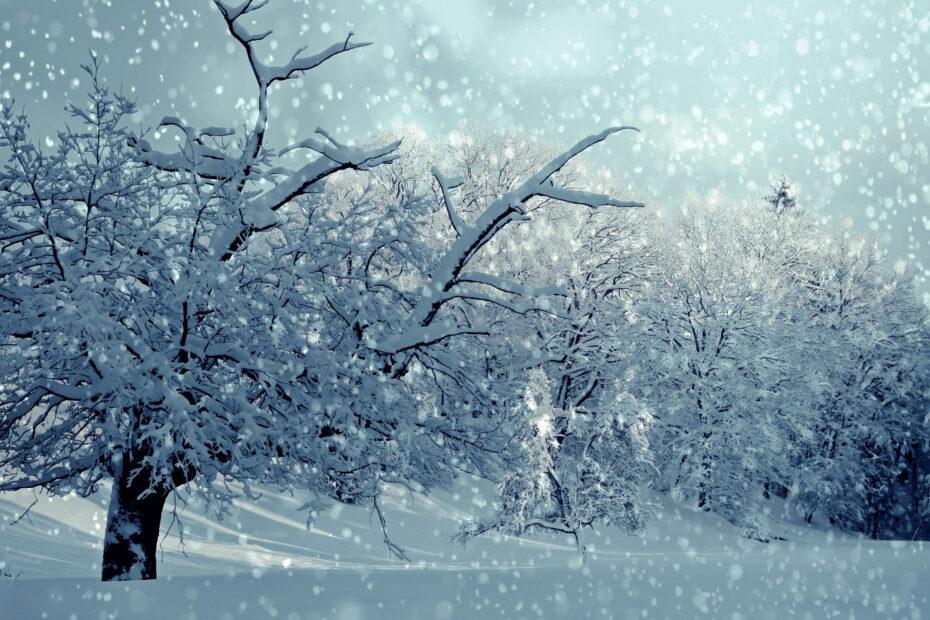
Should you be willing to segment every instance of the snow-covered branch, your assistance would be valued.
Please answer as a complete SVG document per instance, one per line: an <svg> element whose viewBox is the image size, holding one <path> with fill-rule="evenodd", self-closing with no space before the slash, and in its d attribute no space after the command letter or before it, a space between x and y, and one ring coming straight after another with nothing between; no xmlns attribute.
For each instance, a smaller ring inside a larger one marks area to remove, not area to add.
<svg viewBox="0 0 930 620"><path fill-rule="evenodd" d="M488 335L489 331L484 328L451 328L444 326L424 326L419 329L410 331L400 335L391 337L384 344L371 339L371 347L379 352L387 354L395 354L419 347L429 347L449 338L464 335ZM484 301L491 301L489 298Z"/></svg>
<svg viewBox="0 0 930 620"><path fill-rule="evenodd" d="M494 288L502 292L531 297L555 296L568 297L568 292L563 286L553 285L542 287L534 287L523 285L508 279L485 273L468 271L460 274L457 282L468 282L484 284Z"/></svg>
<svg viewBox="0 0 930 620"><path fill-rule="evenodd" d="M298 56L299 50L287 64L278 66L269 66L259 63L259 77L265 84L269 85L276 81L287 80L297 74L314 69L336 55L373 44L368 42L351 43L350 39L355 33L349 32L345 40L331 45L321 52L308 56Z"/></svg>
<svg viewBox="0 0 930 620"><path fill-rule="evenodd" d="M547 196L593 207L603 206L638 207L643 203L617 201L607 196L581 190L568 190L554 187L550 179L574 157L613 134L624 129L636 129L631 127L614 127L584 139L552 160L537 173L514 190L505 194L488 206L469 227L455 228L460 235L451 245L432 274L430 280L423 288L423 293L407 320L406 325L393 336L378 342L377 349L385 354L412 347L422 329L430 325L443 304L458 296L454 288L462 279L463 270L476 253L507 224L525 216L525 203L535 196ZM499 284L505 292L512 286L485 274L486 285ZM511 304L503 300L493 300L505 308Z"/></svg>
<svg viewBox="0 0 930 620"><path fill-rule="evenodd" d="M0 475L0 491L12 491L30 488L48 487L66 480L75 478L95 465L95 460L88 458L82 459L71 459L60 465L47 469L17 477L6 478Z"/></svg>
<svg viewBox="0 0 930 620"><path fill-rule="evenodd" d="M432 166L431 171L440 187L444 205L451 223L457 235L461 237L464 233L468 231L468 225L461 219L457 213L450 197L449 190L461 186L464 179L447 179L439 170L436 166Z"/></svg>

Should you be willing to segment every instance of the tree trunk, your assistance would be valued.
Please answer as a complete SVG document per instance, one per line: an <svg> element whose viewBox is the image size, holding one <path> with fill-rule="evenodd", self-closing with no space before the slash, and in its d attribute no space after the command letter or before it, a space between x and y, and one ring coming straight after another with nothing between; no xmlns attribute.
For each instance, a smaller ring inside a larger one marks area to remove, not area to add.
<svg viewBox="0 0 930 620"><path fill-rule="evenodd" d="M156 553L162 509L171 490L158 487L153 488L151 475L144 469L131 478L132 471L139 465L125 452L122 461L114 467L115 473L109 507L103 553L102 581L148 580L156 578Z"/></svg>

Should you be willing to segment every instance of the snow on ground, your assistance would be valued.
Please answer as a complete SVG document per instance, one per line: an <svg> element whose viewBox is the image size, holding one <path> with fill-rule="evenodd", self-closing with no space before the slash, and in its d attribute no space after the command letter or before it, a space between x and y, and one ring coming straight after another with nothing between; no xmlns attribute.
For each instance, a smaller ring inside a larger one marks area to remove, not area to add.
<svg viewBox="0 0 930 620"><path fill-rule="evenodd" d="M767 544L740 538L732 527L711 516L660 499L660 514L643 538L632 538L607 528L586 535L587 557L583 562L571 541L561 538L513 539L499 536L476 540L464 548L449 541L461 520L484 510L493 490L483 484L467 484L454 491L422 496L395 491L384 504L392 539L406 548L413 562L404 563L388 556L376 518L363 507L335 507L319 517L308 532L301 500L267 491L257 502L239 502L222 523L203 517L192 507L182 512L185 545L180 550L176 527L163 539L157 582L103 584L98 581L106 492L89 499L40 499L26 519L10 524L33 500L32 493L0 494L0 560L15 579L0 579L0 618L229 618L329 619L333 620L487 618L930 618L930 548L919 542L876 542L805 527L782 525L776 533L788 539ZM172 521L166 512L163 529Z"/></svg>

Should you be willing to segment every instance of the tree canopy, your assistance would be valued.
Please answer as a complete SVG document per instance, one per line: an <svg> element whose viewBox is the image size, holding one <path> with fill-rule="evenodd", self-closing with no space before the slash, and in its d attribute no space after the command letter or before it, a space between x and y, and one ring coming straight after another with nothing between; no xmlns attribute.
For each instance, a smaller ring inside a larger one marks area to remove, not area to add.
<svg viewBox="0 0 930 620"><path fill-rule="evenodd" d="M434 205L429 194L387 195L374 188L337 197L325 191L324 181L342 171L368 172L397 159L398 141L368 149L343 143L325 131L278 149L266 142L270 86L296 77L341 54L367 45L345 38L310 56L299 50L285 64L264 63L258 45L272 33L253 33L243 22L266 3L247 1L236 6L215 0L220 16L252 67L259 107L253 127L239 133L224 127L194 128L178 117L163 118L160 130L180 132L177 152L163 152L124 126L134 104L105 86L96 57L86 69L93 82L88 104L68 108L82 128L60 131L56 150L49 153L29 140L27 117L4 102L0 146L11 154L0 179L0 237L4 259L0 282L3 352L0 391L0 490L41 487L52 493L93 493L104 480L113 480L103 560L103 579L155 578L155 541L166 496L183 486L211 500L226 501L257 483L310 490L320 501L369 502L377 513L381 486L391 481L423 490L449 481L460 470L483 472L500 462L506 441L494 385L467 372L482 351L478 339L490 333L474 305L494 305L515 314L554 312L552 287L533 288L472 266L484 246L507 225L527 218L527 205L535 196L593 207L642 205L555 184L555 175L575 156L625 127L607 129L558 154L469 219L459 215L451 194L459 183L434 170L449 231L447 245L431 246L420 225ZM294 154L310 153L307 163L294 165Z"/></svg>

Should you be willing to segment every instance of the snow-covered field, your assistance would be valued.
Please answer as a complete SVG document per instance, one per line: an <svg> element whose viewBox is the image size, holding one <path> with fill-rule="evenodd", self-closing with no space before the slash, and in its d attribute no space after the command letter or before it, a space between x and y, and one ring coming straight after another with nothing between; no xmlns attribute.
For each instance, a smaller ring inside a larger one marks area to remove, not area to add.
<svg viewBox="0 0 930 620"><path fill-rule="evenodd" d="M90 499L40 499L25 520L9 525L33 500L32 493L0 494L0 560L15 579L0 579L0 618L259 618L356 620L366 618L438 619L463 618L930 618L930 548L919 542L874 542L807 527L781 526L785 540L765 544L740 538L730 526L712 517L662 501L659 515L642 539L606 529L586 534L587 556L583 562L571 541L550 538L535 540L492 537L475 541L465 548L449 541L460 520L481 511L491 488L466 484L457 491L424 496L394 493L384 505L392 540L406 548L412 563L389 558L375 517L362 507L337 507L322 515L308 532L299 499L266 492L259 501L240 504L219 524L190 507L182 513L185 545L180 549L176 526L162 542L158 581L103 584L98 578L106 493ZM172 521L166 512L163 529Z"/></svg>

